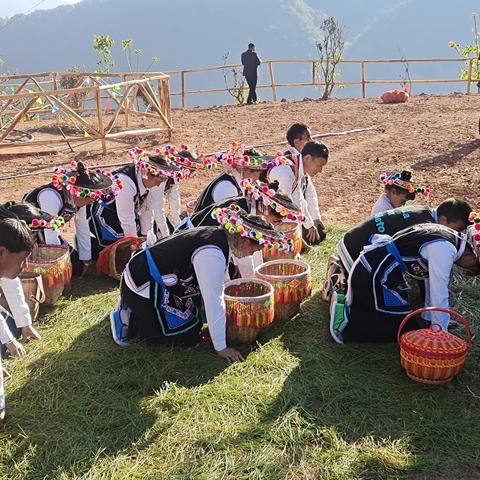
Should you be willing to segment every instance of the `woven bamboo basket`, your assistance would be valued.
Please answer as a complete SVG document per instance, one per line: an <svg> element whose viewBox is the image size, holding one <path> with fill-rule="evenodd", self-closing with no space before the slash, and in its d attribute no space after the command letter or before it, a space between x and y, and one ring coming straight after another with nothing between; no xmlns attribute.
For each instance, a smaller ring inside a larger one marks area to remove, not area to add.
<svg viewBox="0 0 480 480"><path fill-rule="evenodd" d="M273 287L268 283L262 280L256 279L245 280L239 279L226 282L224 288L224 297L226 306L227 332L227 341L234 343L253 343L262 328L272 323L274 316L274 300Z"/></svg>
<svg viewBox="0 0 480 480"><path fill-rule="evenodd" d="M144 239L135 237L125 237L118 240L101 251L96 263L97 271L116 279L120 280L124 270L133 253L139 248Z"/></svg>
<svg viewBox="0 0 480 480"><path fill-rule="evenodd" d="M301 251L303 242L302 237L302 229L301 224L295 223L283 223L275 225L275 230L284 232L287 240L293 240L294 244L294 249L290 253L283 250L279 250L267 248L263 248L263 257L265 261L281 259L294 259L298 257Z"/></svg>
<svg viewBox="0 0 480 480"><path fill-rule="evenodd" d="M42 278L40 274L30 273L21 273L19 276L22 286L26 302L29 308L32 321L35 321L38 316L40 304L45 301L45 294L43 288ZM10 309L7 301L4 295L0 291L0 305L9 311Z"/></svg>
<svg viewBox="0 0 480 480"><path fill-rule="evenodd" d="M255 276L268 282L274 287L275 309L275 321L285 321L291 318L299 312L301 303L310 296L312 291L311 272L309 264L303 261L288 259L270 261L258 266L255 271Z"/></svg>
<svg viewBox="0 0 480 480"><path fill-rule="evenodd" d="M450 381L459 374L464 365L467 353L471 346L472 342L469 324L459 313L452 310L434 307L418 309L406 316L399 326L397 340L400 346L401 365L412 380L426 384L442 384ZM412 317L426 311L438 311L447 313L461 321L465 328L467 335L466 341L446 331L442 331L439 325L433 324L431 328L414 330L401 334L402 329Z"/></svg>
<svg viewBox="0 0 480 480"><path fill-rule="evenodd" d="M24 268L24 273L33 273L41 275L45 296L44 305L52 305L60 298L65 288L70 285L72 273L72 268L68 246L60 245L36 245Z"/></svg>

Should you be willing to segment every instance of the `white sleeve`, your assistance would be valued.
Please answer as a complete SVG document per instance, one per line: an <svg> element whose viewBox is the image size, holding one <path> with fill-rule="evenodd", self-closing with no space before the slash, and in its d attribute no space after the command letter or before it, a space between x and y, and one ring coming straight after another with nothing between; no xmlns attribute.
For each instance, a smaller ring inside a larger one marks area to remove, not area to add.
<svg viewBox="0 0 480 480"><path fill-rule="evenodd" d="M86 207L82 206L77 212L75 216L75 230L76 228L75 236L76 244L78 251L80 261L87 261L91 260L92 256L91 251L91 236L90 232L89 223L87 219L86 211Z"/></svg>
<svg viewBox="0 0 480 480"><path fill-rule="evenodd" d="M171 214L171 220L174 226L178 225L181 221L180 215L181 207L181 198L180 194L179 183L175 182L172 186L167 192L169 205Z"/></svg>
<svg viewBox="0 0 480 480"><path fill-rule="evenodd" d="M449 309L449 289L448 289L451 273L457 254L455 247L450 243L446 241L438 241L426 245L420 249L420 255L427 260L429 276L428 281L425 285L426 289L425 304L426 307L431 306ZM449 315L441 312L427 312L423 314L423 318L438 324L445 330L448 330Z"/></svg>
<svg viewBox="0 0 480 480"><path fill-rule="evenodd" d="M22 287L21 280L17 277L14 279L10 279L4 278L0 279L0 286L2 290L17 327L21 328L32 325L32 321L29 308L25 300L24 292Z"/></svg>
<svg viewBox="0 0 480 480"><path fill-rule="evenodd" d="M204 304L209 331L215 350L220 351L227 347L226 340L226 319L225 304L223 290L226 266L226 262L222 252L216 248L205 248L194 254L192 261L203 300Z"/></svg>
<svg viewBox="0 0 480 480"><path fill-rule="evenodd" d="M8 327L6 321L5 317L0 312L0 342L4 345L10 342L14 339L14 337ZM0 374L1 376L1 371Z"/></svg>
<svg viewBox="0 0 480 480"><path fill-rule="evenodd" d="M375 203L372 207L371 214L372 216L385 211L393 209L394 207L385 195L386 194L382 194Z"/></svg>
<svg viewBox="0 0 480 480"><path fill-rule="evenodd" d="M297 204L301 209L305 217L303 225L307 230L315 225L314 224L310 214L307 202L302 190L301 179L296 182L294 173L290 167L285 165L281 165L272 169L269 174L269 181L279 181L279 189L282 190L291 196L293 202Z"/></svg>
<svg viewBox="0 0 480 480"><path fill-rule="evenodd" d="M38 200L39 208L44 211L52 215L58 215L62 208L62 202L59 194L52 189L48 188L40 192L38 196ZM46 244L55 245L60 245L61 241L60 236L58 230L44 229L43 231L45 239Z"/></svg>
<svg viewBox="0 0 480 480"><path fill-rule="evenodd" d="M213 188L212 193L212 197L215 203L219 202L228 198L238 196L238 190L232 182L224 180L220 182Z"/></svg>
<svg viewBox="0 0 480 480"><path fill-rule="evenodd" d="M164 205L164 201L166 181L161 184L161 185L151 188L148 195L147 200L148 201L147 208L151 213L156 224L157 228L157 232L153 232L155 233L160 232L162 238L167 237L169 233L165 211Z"/></svg>
<svg viewBox="0 0 480 480"><path fill-rule="evenodd" d="M308 207L309 214L313 221L318 220L322 221L321 215L319 207L318 196L314 185L311 176L307 175L308 180L306 194L305 194Z"/></svg>
<svg viewBox="0 0 480 480"><path fill-rule="evenodd" d="M115 199L116 209L118 218L124 234L126 236L130 236L137 237L137 230L135 206L135 196L137 193L136 187L133 181L126 175L120 175L123 182L123 187L119 192Z"/></svg>

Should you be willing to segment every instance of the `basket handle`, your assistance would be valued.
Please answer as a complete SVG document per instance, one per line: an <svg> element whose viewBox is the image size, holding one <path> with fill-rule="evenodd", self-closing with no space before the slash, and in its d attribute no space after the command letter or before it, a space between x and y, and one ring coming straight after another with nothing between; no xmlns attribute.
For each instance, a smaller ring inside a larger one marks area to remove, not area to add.
<svg viewBox="0 0 480 480"><path fill-rule="evenodd" d="M40 298L37 299L33 294L29 298L39 304L44 302L46 298L46 297L43 285L43 281L41 275L37 275L39 276L36 276L36 281L38 285L39 288Z"/></svg>
<svg viewBox="0 0 480 480"><path fill-rule="evenodd" d="M449 314L454 317L458 320L460 320L464 327L467 335L467 339L466 342L469 349L472 344L472 339L471 332L469 324L465 318L459 313L454 310L444 308L436 307L425 307L416 310L407 315L403 320L400 325L398 329L397 338L397 343L400 344L401 332L406 323L414 316L420 313L433 311L437 311ZM432 326L437 324L432 324Z"/></svg>

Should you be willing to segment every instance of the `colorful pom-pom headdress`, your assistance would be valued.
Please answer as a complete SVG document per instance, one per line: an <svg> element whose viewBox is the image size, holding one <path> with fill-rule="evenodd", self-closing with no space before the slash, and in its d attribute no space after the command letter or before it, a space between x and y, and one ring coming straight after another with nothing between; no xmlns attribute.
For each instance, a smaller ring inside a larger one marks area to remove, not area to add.
<svg viewBox="0 0 480 480"><path fill-rule="evenodd" d="M252 148L247 149L242 145L236 143L232 143L227 151L215 154L215 157L218 162L225 162L233 168L245 168L253 170L268 170L277 166L284 165L293 165L292 161L285 157L282 152L278 152L274 155L276 156L263 154Z"/></svg>
<svg viewBox="0 0 480 480"><path fill-rule="evenodd" d="M46 229L59 230L65 223L63 217L56 215L52 215L39 209L33 205L28 203L18 203L11 201L2 206L9 211L31 230L34 231L38 231L42 229Z"/></svg>
<svg viewBox="0 0 480 480"><path fill-rule="evenodd" d="M179 151L175 146L169 145L162 148L155 148L156 153L167 157L178 165L179 167L188 169L190 171L215 168L217 164L211 157L207 157L202 152L196 151L192 152L188 146L184 144L182 144Z"/></svg>
<svg viewBox="0 0 480 480"><path fill-rule="evenodd" d="M72 161L68 168L57 168L52 178L52 182L55 188L59 190L65 188L73 197L90 198L94 199L115 196L122 187L122 182L111 173L101 169L96 169L93 171L89 171L83 162L78 162Z"/></svg>
<svg viewBox="0 0 480 480"><path fill-rule="evenodd" d="M226 208L218 208L212 211L211 216L232 235L237 235L257 242L261 245L267 248L289 252L293 251L294 245L292 240L287 240L283 232L278 232L260 227L251 223L245 218L246 212L236 205L232 204Z"/></svg>
<svg viewBox="0 0 480 480"><path fill-rule="evenodd" d="M475 254L480 262L480 213L474 211L469 214L469 221L473 224L468 227L467 232L468 241L472 248Z"/></svg>
<svg viewBox="0 0 480 480"><path fill-rule="evenodd" d="M150 155L142 149L138 147L136 147L128 151L129 156L132 158L137 169L141 170L145 175L162 176L176 179L183 178L185 176L185 170L180 169L174 162L164 156L157 153L154 155Z"/></svg>
<svg viewBox="0 0 480 480"><path fill-rule="evenodd" d="M247 196L249 196L256 201L262 202L265 207L269 207L276 212L287 221L296 222L303 222L305 218L304 214L299 210L294 210L283 205L278 197L276 190L269 187L269 185L259 180L255 181L251 179L243 179L241 183L244 188Z"/></svg>
<svg viewBox="0 0 480 480"><path fill-rule="evenodd" d="M408 199L413 200L418 192L425 197L429 196L431 192L431 188L429 186L425 187L419 187L413 184L411 180L412 173L408 171L403 171L401 172L396 172L390 175L383 173L380 176L380 181L386 186L394 186L406 190L409 194Z"/></svg>

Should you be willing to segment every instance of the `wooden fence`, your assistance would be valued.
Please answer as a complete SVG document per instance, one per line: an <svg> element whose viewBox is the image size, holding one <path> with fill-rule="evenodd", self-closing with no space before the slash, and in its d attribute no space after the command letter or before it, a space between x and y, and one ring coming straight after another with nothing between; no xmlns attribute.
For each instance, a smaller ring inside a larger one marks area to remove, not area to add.
<svg viewBox="0 0 480 480"><path fill-rule="evenodd" d="M319 67L317 60L270 60L262 62L261 68L267 68L269 83L257 85L257 89L270 89L272 101L277 101L277 89L281 87L323 87L317 76ZM359 65L359 80L351 81L338 80L338 84L344 86L361 86L362 98L367 98L367 85L399 85L400 79L367 79L367 66L374 64L384 64L401 63L405 64L418 63L463 62L468 62L468 74L467 79L412 79L411 84L424 83L466 83L466 94L471 94L473 66L474 59L454 58L419 58L415 59L358 60L343 60L339 65ZM226 87L190 90L187 87L187 77L194 74L216 71L222 72L236 68L242 68L241 64L231 64L229 65L215 66L204 68L185 69L166 71L172 78L176 77L180 85L180 90L171 93L172 97L181 97L180 106L184 109L187 105L187 97L192 95L227 92L230 90ZM303 64L310 64L309 70L312 74L308 81L298 82L278 83L275 79L275 65L292 63Z"/></svg>
<svg viewBox="0 0 480 480"><path fill-rule="evenodd" d="M170 98L169 76L160 72L155 74L143 72L132 74L110 74L63 72L50 72L30 75L13 75L0 77L0 91L12 90L9 94L0 95L0 149L12 147L13 135L16 127L26 118L43 115L58 116L62 115L74 124L83 135L66 136L61 128L54 128L49 137L36 140L14 142L15 147L48 145L101 140L103 154L107 153L107 140L129 136L166 132L171 139L172 125ZM159 127L130 129L130 119L133 115L157 119ZM59 78L66 75L77 78L72 88L59 88ZM137 97L142 99L144 110L138 108Z"/></svg>

